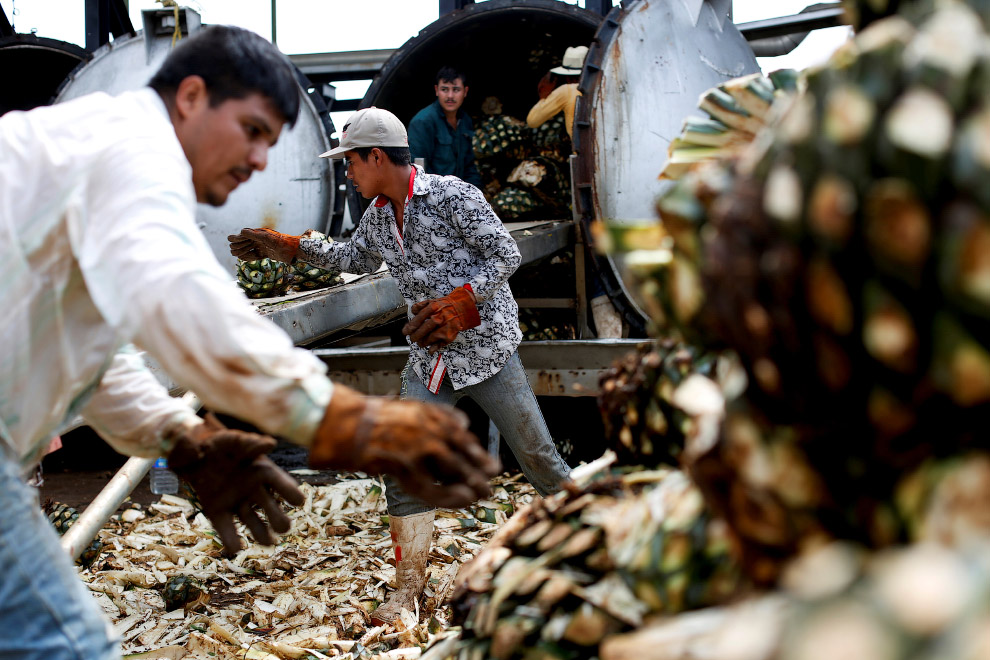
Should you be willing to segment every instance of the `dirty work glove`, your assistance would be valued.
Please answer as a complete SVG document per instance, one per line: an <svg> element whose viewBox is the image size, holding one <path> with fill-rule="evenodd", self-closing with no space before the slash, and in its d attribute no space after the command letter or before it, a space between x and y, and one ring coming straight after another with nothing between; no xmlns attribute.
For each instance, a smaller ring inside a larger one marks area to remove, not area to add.
<svg viewBox="0 0 990 660"><path fill-rule="evenodd" d="M298 506L305 500L294 479L263 455L275 449L276 441L269 436L227 429L212 414L208 414L204 423L184 432L178 439L167 458L169 467L193 487L201 503L203 511L210 520L223 543L226 553L233 553L242 548L234 523L235 515L246 525L257 542L268 545L276 543L271 528L282 534L290 529L291 521L272 495L277 492L291 504ZM264 522L254 510L255 506L261 507L269 522Z"/></svg>
<svg viewBox="0 0 990 660"><path fill-rule="evenodd" d="M247 261L268 258L287 263L291 263L298 255L300 236L283 234L267 228L256 229L250 228L243 228L239 234L228 235L231 254L240 259Z"/></svg>
<svg viewBox="0 0 990 660"><path fill-rule="evenodd" d="M467 418L461 411L449 406L441 406L414 401L365 396L335 383L332 397L310 447L310 465L315 468L361 471L371 474L387 473L397 478L407 492L439 507L458 508L490 494L488 480L499 471L498 462L485 451L476 437L467 430Z"/></svg>
<svg viewBox="0 0 990 660"><path fill-rule="evenodd" d="M436 353L439 349L453 341L459 332L476 327L480 324L480 318L473 293L464 287L457 287L446 297L415 303L410 310L415 316L403 326L402 333L409 336L411 341L429 349L430 354Z"/></svg>

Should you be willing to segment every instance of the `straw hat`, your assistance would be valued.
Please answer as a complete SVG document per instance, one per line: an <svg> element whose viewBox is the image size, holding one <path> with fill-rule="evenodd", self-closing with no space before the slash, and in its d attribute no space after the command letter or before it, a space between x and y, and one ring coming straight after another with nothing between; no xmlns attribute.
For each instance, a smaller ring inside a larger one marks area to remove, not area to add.
<svg viewBox="0 0 990 660"><path fill-rule="evenodd" d="M579 46L577 47L568 47L565 52L562 62L562 66L551 69L552 73L563 75L580 75L583 67L584 60L588 52L588 46Z"/></svg>

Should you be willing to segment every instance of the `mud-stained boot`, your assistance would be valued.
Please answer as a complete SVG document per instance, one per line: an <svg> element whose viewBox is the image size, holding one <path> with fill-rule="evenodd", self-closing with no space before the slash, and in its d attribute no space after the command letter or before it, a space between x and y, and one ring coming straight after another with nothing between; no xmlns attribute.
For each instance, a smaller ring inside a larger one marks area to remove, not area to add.
<svg viewBox="0 0 990 660"><path fill-rule="evenodd" d="M593 318L597 332L598 338L622 338L622 320L608 296L603 295L591 299L590 304Z"/></svg>
<svg viewBox="0 0 990 660"><path fill-rule="evenodd" d="M384 604L371 613L371 620L374 625L391 625L398 620L403 609L416 613L416 602L422 594L427 580L427 564L434 528L435 510L406 516L390 516L390 530L396 563L396 589Z"/></svg>

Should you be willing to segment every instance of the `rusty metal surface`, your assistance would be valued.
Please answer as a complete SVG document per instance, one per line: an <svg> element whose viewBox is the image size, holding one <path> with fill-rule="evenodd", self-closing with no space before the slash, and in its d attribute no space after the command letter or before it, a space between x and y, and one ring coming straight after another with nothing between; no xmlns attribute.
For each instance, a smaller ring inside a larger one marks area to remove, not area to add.
<svg viewBox="0 0 990 660"><path fill-rule="evenodd" d="M632 339L606 339L598 340L541 341L523 342L519 348L519 354L534 392L537 396L555 396L584 397L597 395L599 378L613 362L649 340ZM400 373L408 357L408 347L365 348L358 347L341 349L317 349L313 353L327 364L333 380L369 394L388 395L398 393Z"/></svg>
<svg viewBox="0 0 990 660"><path fill-rule="evenodd" d="M230 255L226 236L245 227L270 227L286 233L299 234L308 229L326 231L333 208L335 189L332 163L317 156L331 147L330 139L319 115L308 95L303 91L299 117L294 128L284 130L277 145L269 152L268 165L264 171L254 173L250 179L233 192L225 206L216 208L200 204L197 208L197 220L220 263L233 274L236 259ZM70 73L59 92L55 102L64 102L95 91L117 94L144 86L163 61L171 47L170 37L155 37L146 47L143 30L134 36L116 39L94 52L91 60Z"/></svg>

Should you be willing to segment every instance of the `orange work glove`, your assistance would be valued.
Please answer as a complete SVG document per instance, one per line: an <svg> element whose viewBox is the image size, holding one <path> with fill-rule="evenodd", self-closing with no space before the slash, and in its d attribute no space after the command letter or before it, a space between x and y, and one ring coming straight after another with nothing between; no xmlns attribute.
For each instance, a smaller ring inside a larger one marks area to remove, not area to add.
<svg viewBox="0 0 990 660"><path fill-rule="evenodd" d="M168 457L169 467L194 488L205 514L209 518L222 541L226 552L233 553L241 548L241 542L234 524L234 517L238 516L259 543L271 545L276 541L271 529L282 534L290 529L291 521L275 499L273 493L278 493L292 505L301 505L305 499L295 480L264 455L276 447L276 441L269 436L227 429L212 414L208 414L204 423L184 432L177 440ZM260 507L266 514L268 522L264 522L253 508Z"/></svg>
<svg viewBox="0 0 990 660"><path fill-rule="evenodd" d="M547 72L538 83L537 89L539 98L541 100L545 99L553 92L556 87L554 80L553 74Z"/></svg>
<svg viewBox="0 0 990 660"><path fill-rule="evenodd" d="M332 397L310 449L310 464L315 468L356 470L372 474L388 473L397 478L406 491L435 506L450 508L462 507L490 493L488 480L499 471L498 462L485 451L476 437L467 430L467 418L462 412L452 407L413 401L364 396L347 387L335 383Z"/></svg>
<svg viewBox="0 0 990 660"><path fill-rule="evenodd" d="M256 229L245 228L237 235L228 235L231 254L240 259L247 261L268 258L287 263L291 263L296 258L299 248L300 236L283 234L267 228Z"/></svg>
<svg viewBox="0 0 990 660"><path fill-rule="evenodd" d="M457 287L446 297L415 303L410 310L415 316L403 326L402 333L409 336L411 341L429 349L431 355L455 339L460 331L480 326L480 317L473 293L464 287Z"/></svg>

